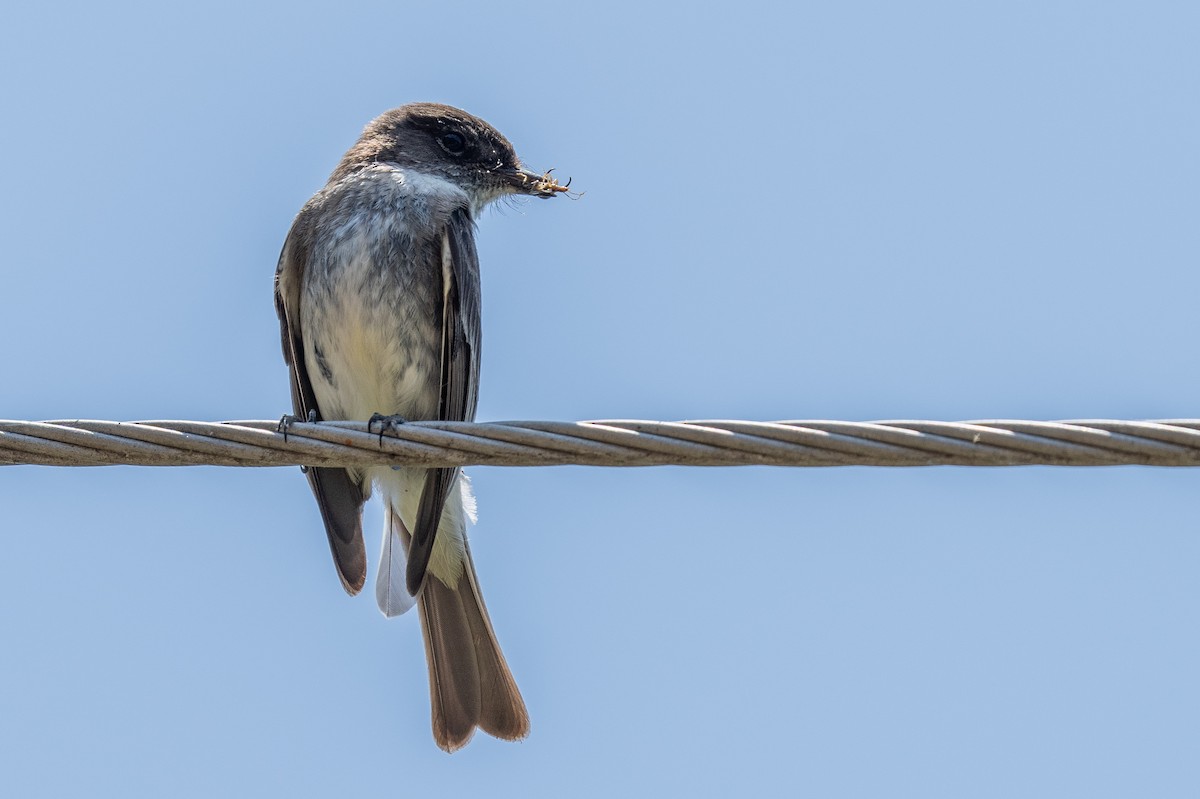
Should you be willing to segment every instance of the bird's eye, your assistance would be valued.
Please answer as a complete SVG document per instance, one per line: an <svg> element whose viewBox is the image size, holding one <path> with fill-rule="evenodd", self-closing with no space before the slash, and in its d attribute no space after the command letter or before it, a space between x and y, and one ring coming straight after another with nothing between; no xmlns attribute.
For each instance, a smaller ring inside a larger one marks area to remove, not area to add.
<svg viewBox="0 0 1200 799"><path fill-rule="evenodd" d="M466 140L464 136L457 132L448 132L439 136L437 139L438 144L449 154L455 156L459 156L465 153L466 149Z"/></svg>

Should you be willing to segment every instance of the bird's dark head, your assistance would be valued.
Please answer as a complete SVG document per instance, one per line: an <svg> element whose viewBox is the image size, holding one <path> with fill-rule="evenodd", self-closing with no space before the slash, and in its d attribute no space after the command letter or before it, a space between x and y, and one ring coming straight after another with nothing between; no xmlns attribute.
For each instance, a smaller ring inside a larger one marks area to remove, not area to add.
<svg viewBox="0 0 1200 799"><path fill-rule="evenodd" d="M365 166L376 163L389 163L446 179L462 188L481 206L502 196L514 194L550 197L567 190L549 175L525 170L508 140L488 123L454 107L431 103L414 103L386 112L369 123L358 141L347 153L331 177L335 181Z"/></svg>

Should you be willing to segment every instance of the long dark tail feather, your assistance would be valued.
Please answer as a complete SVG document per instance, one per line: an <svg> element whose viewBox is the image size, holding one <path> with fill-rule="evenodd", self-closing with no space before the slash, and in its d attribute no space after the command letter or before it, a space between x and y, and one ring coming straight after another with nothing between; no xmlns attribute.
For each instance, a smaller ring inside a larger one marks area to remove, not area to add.
<svg viewBox="0 0 1200 799"><path fill-rule="evenodd" d="M502 740L520 740L529 734L529 718L522 697L502 654L484 605L468 548L462 573L456 588L450 588L434 575L427 579L418 600L418 609L425 640L430 679L433 735L438 746L449 752L459 749L470 740L476 727Z"/></svg>
<svg viewBox="0 0 1200 799"><path fill-rule="evenodd" d="M323 519L335 565L344 588L351 596L359 593L365 583L367 566L365 548L361 530L361 517L365 496L361 486L345 469L337 468L314 467L308 469L307 475Z"/></svg>

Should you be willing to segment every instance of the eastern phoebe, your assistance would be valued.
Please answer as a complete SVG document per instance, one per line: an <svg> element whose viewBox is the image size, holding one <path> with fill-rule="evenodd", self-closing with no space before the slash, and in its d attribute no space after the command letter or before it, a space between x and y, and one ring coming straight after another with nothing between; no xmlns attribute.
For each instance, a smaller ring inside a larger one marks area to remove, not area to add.
<svg viewBox="0 0 1200 799"><path fill-rule="evenodd" d="M384 428L410 420L473 420L477 403L481 330L479 268L474 238L476 217L487 204L508 194L550 197L567 189L549 177L523 168L510 143L486 122L450 106L419 102L389 111L370 122L321 190L300 210L284 243L275 278L275 302L281 324L283 352L290 369L293 406L299 420L370 420ZM429 667L433 733L437 745L450 752L467 744L477 727L499 738L516 741L529 733L528 713L496 639L480 591L465 534L467 518L474 518L474 498L460 470L376 467L307 469L307 475L323 518L338 574L348 593L357 594L366 582L366 559L361 530L362 507L374 485L384 501L385 525L376 594L381 611L392 617L417 604Z"/></svg>

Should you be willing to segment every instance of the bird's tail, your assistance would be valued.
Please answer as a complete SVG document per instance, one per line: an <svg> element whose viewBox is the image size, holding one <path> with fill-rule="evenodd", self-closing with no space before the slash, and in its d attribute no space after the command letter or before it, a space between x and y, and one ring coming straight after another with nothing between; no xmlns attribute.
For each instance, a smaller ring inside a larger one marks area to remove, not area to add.
<svg viewBox="0 0 1200 799"><path fill-rule="evenodd" d="M450 753L469 742L476 727L502 740L519 740L529 734L529 718L522 697L505 661L483 602L468 547L462 572L456 587L449 587L433 574L428 578L417 600L429 669L433 733L437 745Z"/></svg>
<svg viewBox="0 0 1200 799"><path fill-rule="evenodd" d="M474 501L464 475L448 499L442 517L430 572L418 597L414 600L405 587L406 555L411 537L401 512L413 518L423 476L419 470L388 470L375 477L385 500L386 525L376 588L379 607L389 617L406 611L416 602L424 638L430 682L433 735L438 746L451 753L468 743L477 727L496 737L515 741L528 735L529 721L523 699L506 663L484 604L465 534L467 521L474 518Z"/></svg>

